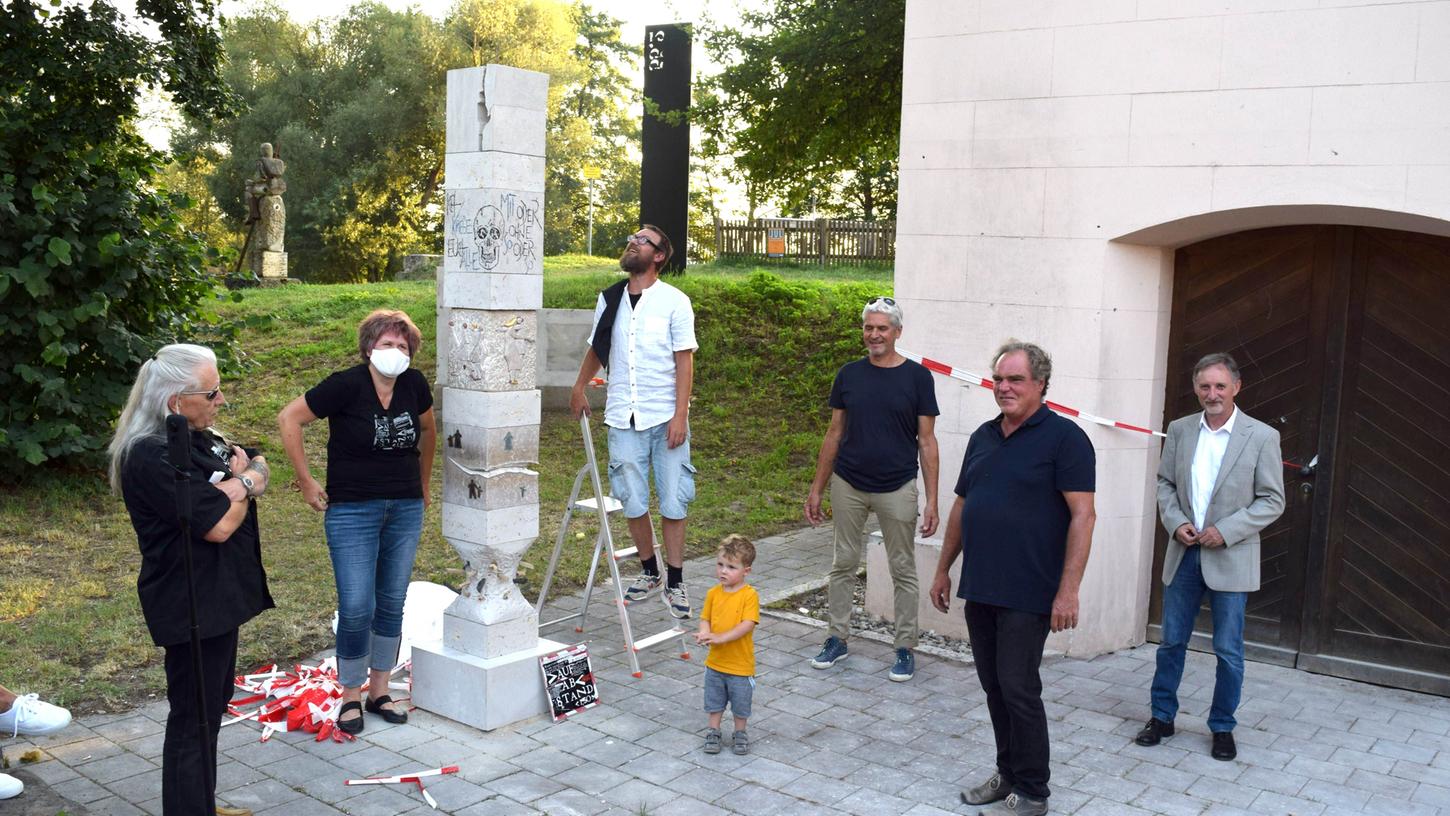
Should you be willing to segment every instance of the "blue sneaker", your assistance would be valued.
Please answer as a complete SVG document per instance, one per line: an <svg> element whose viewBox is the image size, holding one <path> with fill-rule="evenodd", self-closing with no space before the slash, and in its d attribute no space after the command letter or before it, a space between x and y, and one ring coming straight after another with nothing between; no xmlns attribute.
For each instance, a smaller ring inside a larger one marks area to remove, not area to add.
<svg viewBox="0 0 1450 816"><path fill-rule="evenodd" d="M896 653L896 660L889 674L889 679L898 682L904 682L910 680L914 675L914 653L908 648L897 648Z"/></svg>
<svg viewBox="0 0 1450 816"><path fill-rule="evenodd" d="M819 669L828 668L847 657L848 651L846 643L835 636L829 636L820 652L811 662L812 667Z"/></svg>

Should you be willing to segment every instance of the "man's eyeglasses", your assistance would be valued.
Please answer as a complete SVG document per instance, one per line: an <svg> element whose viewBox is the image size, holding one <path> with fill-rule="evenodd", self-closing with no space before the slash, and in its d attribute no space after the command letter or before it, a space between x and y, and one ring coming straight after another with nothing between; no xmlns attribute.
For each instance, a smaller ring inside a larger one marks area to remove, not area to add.
<svg viewBox="0 0 1450 816"><path fill-rule="evenodd" d="M178 393L183 395L203 395L207 401L214 401L221 392L222 388L219 386L208 391L196 390L185 390Z"/></svg>
<svg viewBox="0 0 1450 816"><path fill-rule="evenodd" d="M889 306L895 307L896 301L890 297L874 297L869 300L867 305L873 305L879 302L882 302Z"/></svg>
<svg viewBox="0 0 1450 816"><path fill-rule="evenodd" d="M644 234L637 234L629 236L626 240L626 243L633 243L637 245L644 244L648 244L655 247L657 249L659 248L658 244Z"/></svg>

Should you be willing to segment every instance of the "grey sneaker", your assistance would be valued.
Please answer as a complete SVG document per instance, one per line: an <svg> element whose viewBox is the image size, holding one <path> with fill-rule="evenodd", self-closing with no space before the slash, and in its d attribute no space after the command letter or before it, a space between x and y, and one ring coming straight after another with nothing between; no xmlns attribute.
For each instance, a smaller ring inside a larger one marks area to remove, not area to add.
<svg viewBox="0 0 1450 816"><path fill-rule="evenodd" d="M845 642L834 636L829 636L821 650L816 657L811 660L812 667L819 669L829 668L848 656L848 649Z"/></svg>
<svg viewBox="0 0 1450 816"><path fill-rule="evenodd" d="M722 737L721 732L718 728L710 728L706 731L703 749L706 754L717 754L721 752Z"/></svg>
<svg viewBox="0 0 1450 816"><path fill-rule="evenodd" d="M748 753L749 749L749 739L746 731L742 730L736 730L733 734L733 753L740 755L744 755Z"/></svg>
<svg viewBox="0 0 1450 816"><path fill-rule="evenodd" d="M662 576L642 572L625 591L624 596L626 604L645 600L662 586Z"/></svg>
<svg viewBox="0 0 1450 816"><path fill-rule="evenodd" d="M1016 816L1045 816L1048 812L1047 801L1029 798L1012 792L1005 798L1000 809L994 809L994 813L1009 814ZM982 815L989 811L981 811Z"/></svg>
<svg viewBox="0 0 1450 816"><path fill-rule="evenodd" d="M691 618L691 608L685 585L682 583L667 589L662 597L670 613L674 618L683 620Z"/></svg>
<svg viewBox="0 0 1450 816"><path fill-rule="evenodd" d="M962 792L960 796L962 803L970 805L984 805L1005 799L1011 794L1011 785L1004 780L999 772L985 782Z"/></svg>

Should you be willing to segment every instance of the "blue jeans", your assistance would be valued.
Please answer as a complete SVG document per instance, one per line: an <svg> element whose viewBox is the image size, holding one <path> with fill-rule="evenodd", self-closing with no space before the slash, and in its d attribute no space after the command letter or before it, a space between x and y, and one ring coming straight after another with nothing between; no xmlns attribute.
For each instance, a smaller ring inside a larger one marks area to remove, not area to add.
<svg viewBox="0 0 1450 816"><path fill-rule="evenodd" d="M389 672L394 666L400 648L403 607L422 527L424 505L422 499L381 499L331 504L326 511L324 524L337 588L339 617L336 638L339 682L350 689L365 684L368 668Z"/></svg>
<svg viewBox="0 0 1450 816"><path fill-rule="evenodd" d="M1247 593L1218 591L1208 588L1203 580L1200 564L1200 546L1188 547L1171 583L1163 590L1162 637L1156 656L1157 666L1151 689L1151 710L1153 718L1172 723L1178 710L1177 691L1184 668L1186 648L1190 639L1203 594L1209 595L1213 630L1212 644L1217 658L1216 682L1207 724L1213 733L1232 731L1236 724L1234 714L1241 697L1244 673L1244 627Z"/></svg>

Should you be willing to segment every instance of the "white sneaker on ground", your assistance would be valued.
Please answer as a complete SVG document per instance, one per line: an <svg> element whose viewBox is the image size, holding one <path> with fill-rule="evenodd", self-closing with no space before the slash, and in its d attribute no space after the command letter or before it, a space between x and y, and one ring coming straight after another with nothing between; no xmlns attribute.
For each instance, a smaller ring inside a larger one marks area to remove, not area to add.
<svg viewBox="0 0 1450 816"><path fill-rule="evenodd" d="M0 800L10 799L18 796L24 791L24 786L20 779L0 771Z"/></svg>
<svg viewBox="0 0 1450 816"><path fill-rule="evenodd" d="M71 722L70 712L64 708L39 700L37 694L32 693L18 696L9 710L0 714L0 733L9 732L12 737L24 735L33 736L49 734L60 730Z"/></svg>

